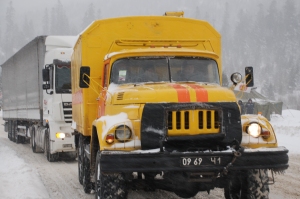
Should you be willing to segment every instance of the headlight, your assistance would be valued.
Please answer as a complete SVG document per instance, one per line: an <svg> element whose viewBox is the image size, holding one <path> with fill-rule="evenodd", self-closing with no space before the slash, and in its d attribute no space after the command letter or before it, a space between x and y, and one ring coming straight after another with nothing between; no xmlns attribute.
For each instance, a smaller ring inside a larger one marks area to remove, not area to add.
<svg viewBox="0 0 300 199"><path fill-rule="evenodd" d="M248 134L256 138L260 136L261 132L261 126L257 123L253 123L249 124L249 125L246 131L247 131Z"/></svg>
<svg viewBox="0 0 300 199"><path fill-rule="evenodd" d="M57 132L56 134L56 138L62 138L62 139L66 137L65 134L66 133Z"/></svg>
<svg viewBox="0 0 300 199"><path fill-rule="evenodd" d="M241 74L236 72L237 73L233 73L231 76L231 81L234 82L232 83L236 85L237 84L241 82L242 80L242 75Z"/></svg>
<svg viewBox="0 0 300 199"><path fill-rule="evenodd" d="M131 132L130 128L128 126L122 125L120 127L119 125L116 129L115 133L116 139L122 142L124 142L131 138L132 133Z"/></svg>

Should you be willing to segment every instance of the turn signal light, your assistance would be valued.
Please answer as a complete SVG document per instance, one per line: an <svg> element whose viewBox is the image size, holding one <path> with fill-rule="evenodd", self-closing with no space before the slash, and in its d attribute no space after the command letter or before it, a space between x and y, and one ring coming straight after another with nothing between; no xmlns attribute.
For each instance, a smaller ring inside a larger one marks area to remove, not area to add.
<svg viewBox="0 0 300 199"><path fill-rule="evenodd" d="M114 135L112 134L108 134L106 137L106 141L108 144L112 144L114 141Z"/></svg>
<svg viewBox="0 0 300 199"><path fill-rule="evenodd" d="M268 139L270 136L270 132L266 130L264 130L261 132L261 136L265 139Z"/></svg>

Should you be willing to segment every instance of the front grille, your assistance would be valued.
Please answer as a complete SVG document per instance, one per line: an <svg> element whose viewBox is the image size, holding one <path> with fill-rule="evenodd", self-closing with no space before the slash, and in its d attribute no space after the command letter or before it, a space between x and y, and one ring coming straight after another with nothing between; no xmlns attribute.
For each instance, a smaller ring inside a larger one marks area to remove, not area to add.
<svg viewBox="0 0 300 199"><path fill-rule="evenodd" d="M63 104L63 109L64 119L66 123L72 123L72 109L71 102L65 102L61 103Z"/></svg>
<svg viewBox="0 0 300 199"><path fill-rule="evenodd" d="M218 110L182 110L178 111L169 111L167 112L168 116L167 125L168 123L168 135L171 136L187 135L210 134L219 133L220 131L220 126L221 122L220 115Z"/></svg>
<svg viewBox="0 0 300 199"><path fill-rule="evenodd" d="M117 96L117 100L123 100L124 92L119 92Z"/></svg>

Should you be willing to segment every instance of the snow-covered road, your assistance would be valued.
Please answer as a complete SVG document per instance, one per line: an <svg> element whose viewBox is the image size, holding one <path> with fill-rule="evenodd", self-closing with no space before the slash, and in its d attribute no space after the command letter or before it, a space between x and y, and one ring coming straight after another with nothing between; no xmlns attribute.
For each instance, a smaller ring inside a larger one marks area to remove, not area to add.
<svg viewBox="0 0 300 199"><path fill-rule="evenodd" d="M94 194L85 194L78 180L77 169L77 161L60 161L52 163L48 162L42 153L37 154L33 153L29 144L19 144L9 141L2 125L1 125L0 130L0 198L13 199L17 198L20 199L26 198L27 199L64 199L68 198L77 199L84 199L95 198ZM270 199L276 199L287 198L292 199L300 198L300 153L290 154L290 166L284 175L275 175L275 185L270 185ZM175 194L157 189L155 192L135 191L129 191L128 198L131 199L180 199ZM215 199L224 198L222 189L216 189L211 191L209 195L205 192L198 193L193 199ZM285 137L280 138L284 134L280 134L279 139L282 140L289 140ZM295 141L292 136L288 139ZM1 117L0 123L3 124Z"/></svg>

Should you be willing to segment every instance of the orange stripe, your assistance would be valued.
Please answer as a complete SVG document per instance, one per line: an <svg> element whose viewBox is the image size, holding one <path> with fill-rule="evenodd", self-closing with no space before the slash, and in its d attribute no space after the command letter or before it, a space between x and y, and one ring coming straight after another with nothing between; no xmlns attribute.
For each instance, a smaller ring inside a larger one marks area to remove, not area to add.
<svg viewBox="0 0 300 199"><path fill-rule="evenodd" d="M189 90L185 87L178 84L170 84L170 86L172 86L177 92L178 98L178 102L190 102L190 95Z"/></svg>
<svg viewBox="0 0 300 199"><path fill-rule="evenodd" d="M195 90L196 94L197 103L198 102L208 102L208 93L206 89L201 86L193 84L192 85L188 85Z"/></svg>

